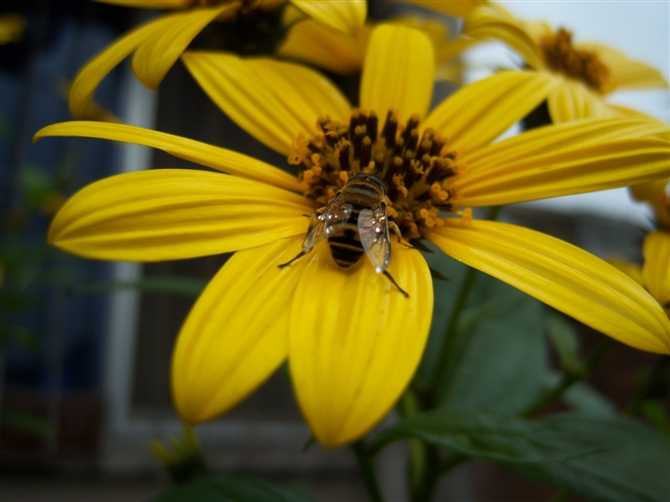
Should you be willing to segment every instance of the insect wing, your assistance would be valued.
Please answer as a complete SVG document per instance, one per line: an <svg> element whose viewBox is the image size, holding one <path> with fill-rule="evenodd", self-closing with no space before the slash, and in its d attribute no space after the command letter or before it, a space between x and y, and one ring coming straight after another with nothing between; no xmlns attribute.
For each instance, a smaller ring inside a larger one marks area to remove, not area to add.
<svg viewBox="0 0 670 502"><path fill-rule="evenodd" d="M357 224L360 241L366 254L378 273L387 269L390 261L391 253L391 247L387 216L385 206L381 205L373 210L369 209L364 209L360 211Z"/></svg>
<svg viewBox="0 0 670 502"><path fill-rule="evenodd" d="M352 206L343 202L342 197L338 196L331 200L327 205L316 212L312 219L303 243L303 252L309 252L317 244L331 233L336 226L347 221L352 211Z"/></svg>
<svg viewBox="0 0 670 502"><path fill-rule="evenodd" d="M313 249L316 244L317 244L326 237L326 226L324 220L319 217L322 215L314 215L312 218L303 242L303 252L307 253Z"/></svg>

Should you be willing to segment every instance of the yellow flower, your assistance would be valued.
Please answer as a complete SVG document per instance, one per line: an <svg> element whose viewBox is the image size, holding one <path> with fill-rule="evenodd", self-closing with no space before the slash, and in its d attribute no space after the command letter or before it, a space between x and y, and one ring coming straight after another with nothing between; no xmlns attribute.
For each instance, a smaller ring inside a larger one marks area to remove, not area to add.
<svg viewBox="0 0 670 502"><path fill-rule="evenodd" d="M330 201L355 172L374 174L385 181L389 215L406 239L427 238L449 255L513 285L606 334L642 350L670 353L670 322L656 302L642 287L602 260L570 244L538 232L510 224L472 219L467 208L511 203L608 188L670 175L670 141L667 127L637 119L598 119L542 128L494 144L493 140L541 102L556 82L536 72L505 72L460 90L428 114L433 83L434 57L430 40L418 31L396 25L382 25L373 31L363 69L360 110L354 110L343 95L318 73L295 64L216 53L190 53L183 56L188 68L219 106L240 126L299 166L299 177L245 155L184 138L128 125L97 122L69 122L48 126L36 135L101 138L143 144L228 174L184 169L161 169L122 174L96 182L75 194L55 216L48 241L64 250L90 258L154 261L236 252L201 295L182 328L174 354L172 372L173 397L180 415L190 424L212 419L241 401L287 359L297 399L316 439L332 447L359 438L385 415L408 384L424 351L434 307L430 270L420 252L393 240L389 273L410 296L406 297L364 257L351 270L338 269L325 242L290 266L278 268L300 252L309 221L304 217Z"/></svg>
<svg viewBox="0 0 670 502"><path fill-rule="evenodd" d="M273 9L288 2L299 9L305 14L334 29L345 31L354 31L364 23L367 13L367 0L348 0L344 2L315 2L311 0L202 0L198 1L188 0L98 0L105 3L136 7L178 10L178 12L161 16L129 32L92 59L81 69L72 84L69 95L69 107L73 116L83 118L99 118L102 111L93 100L93 94L100 83L115 67L132 54L132 68L138 79L151 88L156 88L168 71L196 36L208 25L216 20L227 21L252 9Z"/></svg>
<svg viewBox="0 0 670 502"><path fill-rule="evenodd" d="M643 246L643 252L644 262L642 266L624 261L611 261L615 266L627 274L646 289L659 303L670 316L670 233L663 231L655 231L648 234L645 238Z"/></svg>
<svg viewBox="0 0 670 502"><path fill-rule="evenodd" d="M21 36L25 29L25 22L24 18L18 15L2 15L0 18L0 44L5 44L17 41Z"/></svg>
<svg viewBox="0 0 670 502"><path fill-rule="evenodd" d="M557 123L587 117L603 117L632 115L639 112L606 102L607 95L621 89L668 87L668 82L661 72L643 62L632 59L620 51L600 43L588 42L575 43L572 33L563 27L555 29L545 22L531 22L518 19L499 5L490 3L473 10L465 20L464 35L460 42L459 50L478 42L489 40L499 40L515 50L523 59L526 66L534 70L556 76L561 82L548 97L548 109L553 122Z"/></svg>
<svg viewBox="0 0 670 502"><path fill-rule="evenodd" d="M375 25L368 23L349 33L326 28L312 19L305 19L291 24L286 37L276 52L279 56L309 63L339 74L347 74L357 72L362 68L368 42ZM461 64L455 58L456 53L449 41L449 30L444 23L418 16L404 16L388 21L420 30L430 38L434 46L438 73L435 77L459 82L461 73Z"/></svg>

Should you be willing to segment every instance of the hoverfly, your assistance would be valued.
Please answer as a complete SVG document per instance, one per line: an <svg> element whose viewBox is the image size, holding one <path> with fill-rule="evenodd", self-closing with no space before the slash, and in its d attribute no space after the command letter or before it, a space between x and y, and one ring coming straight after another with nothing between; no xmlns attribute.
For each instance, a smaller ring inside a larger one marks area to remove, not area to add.
<svg viewBox="0 0 670 502"><path fill-rule="evenodd" d="M384 183L374 175L358 174L348 181L328 204L319 209L312 215L309 227L303 242L303 248L294 258L278 266L284 268L308 253L323 239L328 240L331 255L336 264L343 269L348 269L358 262L362 255L366 255L374 267L376 272L384 274L404 296L409 297L387 270L391 257L390 229L400 236L400 231L395 222L389 220L387 213L385 187Z"/></svg>

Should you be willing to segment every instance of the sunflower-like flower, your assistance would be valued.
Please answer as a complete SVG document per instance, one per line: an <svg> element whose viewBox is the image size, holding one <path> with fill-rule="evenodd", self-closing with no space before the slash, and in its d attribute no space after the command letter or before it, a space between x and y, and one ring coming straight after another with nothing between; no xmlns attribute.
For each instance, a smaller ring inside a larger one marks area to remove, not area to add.
<svg viewBox="0 0 670 502"><path fill-rule="evenodd" d="M93 100L93 95L102 80L119 64L132 54L132 68L138 79L151 89L157 87L168 71L197 35L208 25L216 20L229 21L257 10L272 10L289 3L306 15L333 29L352 32L365 23L367 12L367 0L357 0L318 2L310 0L97 0L104 3L135 7L176 11L156 18L131 31L116 41L88 62L80 71L72 83L69 95L69 107L73 116L82 118L99 117L103 113Z"/></svg>
<svg viewBox="0 0 670 502"><path fill-rule="evenodd" d="M177 411L189 424L209 420L236 405L287 359L299 405L317 440L332 447L358 438L385 416L408 384L422 356L428 336L434 302L431 272L420 251L394 238L388 272L408 294L408 298L364 257L345 271L335 264L325 240L289 266L281 267L301 252L309 223L358 174L373 176L385 187L388 216L407 242L429 239L448 255L502 280L606 334L641 350L670 353L670 322L656 301L640 286L607 262L556 238L511 224L473 219L468 208L504 204L628 185L667 176L670 172L669 128L639 119L598 119L542 128L494 144L493 140L535 107L554 87L556 80L535 72L504 72L460 90L428 114L433 85L434 55L429 38L414 29L382 24L371 36L362 76L359 109L353 109L344 96L320 74L296 64L217 53L191 53L184 56L188 68L213 99L237 123L267 145L284 154L299 173L297 177L254 158L189 139L127 125L97 122L68 122L45 127L37 136L81 136L143 144L228 174L185 169L159 169L115 175L83 188L64 205L50 226L49 241L65 251L98 259L154 261L236 252L206 287L181 329L173 356L172 389Z"/></svg>
<svg viewBox="0 0 670 502"><path fill-rule="evenodd" d="M595 42L575 42L571 31L562 27L555 29L545 22L525 21L514 16L502 7L492 2L488 2L472 10L465 20L463 37L453 45L452 49L463 50L480 41L497 40L503 42L519 54L528 68L558 77L560 84L549 94L547 102L552 121L556 123L589 117L599 117L624 116L639 113L627 108L606 101L607 96L614 91L625 89L656 88L668 87L668 82L661 72L643 62L630 58L620 50Z"/></svg>

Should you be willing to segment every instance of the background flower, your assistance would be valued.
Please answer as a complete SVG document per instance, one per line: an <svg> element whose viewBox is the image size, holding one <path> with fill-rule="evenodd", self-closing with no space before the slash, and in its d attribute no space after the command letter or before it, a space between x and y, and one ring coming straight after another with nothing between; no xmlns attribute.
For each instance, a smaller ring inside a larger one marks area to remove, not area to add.
<svg viewBox="0 0 670 502"><path fill-rule="evenodd" d="M525 65L537 71L553 75L562 83L547 97L549 112L553 122L561 122L588 117L604 117L638 113L622 106L607 103L606 96L617 90L641 88L668 87L668 83L662 73L646 64L628 57L621 51L596 42L574 42L572 33L566 28L553 29L547 22L528 21L517 18L498 4L490 3L473 10L465 21L463 38L455 43L455 49L462 50L483 41L497 40L503 42L518 53Z"/></svg>
<svg viewBox="0 0 670 502"><path fill-rule="evenodd" d="M260 0L249 3L239 0L226 0L214 2L208 7L193 7L191 0L104 0L108 3L136 7L168 9L178 10L177 13L166 14L146 23L126 34L88 62L79 72L72 84L69 96L70 110L73 116L83 118L99 118L101 109L93 102L93 94L100 83L115 67L132 54L132 65L134 73L147 87L156 88L172 66L197 35L214 20L230 21L252 9L265 10L278 8L289 0ZM367 11L367 0L351 0L344 2L311 2L307 0L290 0L293 5L309 16L334 29L346 31L354 31L365 22Z"/></svg>

